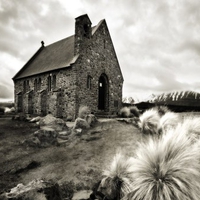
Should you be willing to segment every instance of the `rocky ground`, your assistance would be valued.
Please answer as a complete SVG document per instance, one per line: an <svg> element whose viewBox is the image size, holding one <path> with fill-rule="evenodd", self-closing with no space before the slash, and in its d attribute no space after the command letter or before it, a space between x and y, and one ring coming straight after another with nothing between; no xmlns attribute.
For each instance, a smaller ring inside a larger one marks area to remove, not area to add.
<svg viewBox="0 0 200 200"><path fill-rule="evenodd" d="M65 140L61 140L57 143L46 146L31 146L24 142L26 140L36 131L40 129L37 124L22 121L0 118L0 194L7 192L18 184L20 183L27 184L36 179L50 180L59 184L65 196L69 197L73 193L76 191L91 189L94 184L101 178L103 168L104 170L116 152L120 149L129 155L133 154L139 140L143 139L141 133L133 124L123 120L111 119L101 119L91 128L77 133L67 141ZM73 126L73 123L67 123L68 127Z"/></svg>

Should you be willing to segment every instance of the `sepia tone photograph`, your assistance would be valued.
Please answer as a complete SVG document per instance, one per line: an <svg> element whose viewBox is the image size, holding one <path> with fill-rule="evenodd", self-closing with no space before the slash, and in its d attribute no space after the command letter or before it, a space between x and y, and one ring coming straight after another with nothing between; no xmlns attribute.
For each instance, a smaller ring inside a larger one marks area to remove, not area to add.
<svg viewBox="0 0 200 200"><path fill-rule="evenodd" d="M200 200L200 35L200 0L194 0L95 0L42 0L38 1L26 0L0 0L0 65L1 69L0 78L0 200L189 200Z"/></svg>

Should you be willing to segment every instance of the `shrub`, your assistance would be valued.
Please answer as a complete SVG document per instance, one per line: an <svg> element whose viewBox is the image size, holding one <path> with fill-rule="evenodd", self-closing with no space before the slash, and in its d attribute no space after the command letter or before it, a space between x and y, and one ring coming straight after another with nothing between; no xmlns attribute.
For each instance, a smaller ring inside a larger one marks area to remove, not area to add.
<svg viewBox="0 0 200 200"><path fill-rule="evenodd" d="M159 124L160 118L158 111L154 109L148 109L150 110L146 110L139 118L138 126L143 133L146 134L157 134L157 129Z"/></svg>
<svg viewBox="0 0 200 200"><path fill-rule="evenodd" d="M135 106L131 106L130 108L129 106L130 112L131 113L133 114L133 116L137 117L141 116L140 115L139 109Z"/></svg>
<svg viewBox="0 0 200 200"><path fill-rule="evenodd" d="M75 185L73 181L68 181L70 182L66 182L61 185L60 186L61 191L62 193L62 197L66 199L72 199L72 198L74 194L75 189Z"/></svg>
<svg viewBox="0 0 200 200"><path fill-rule="evenodd" d="M91 112L90 108L87 106L82 106L79 108L78 117L79 117L83 119L85 119Z"/></svg>
<svg viewBox="0 0 200 200"><path fill-rule="evenodd" d="M119 116L122 117L126 118L131 116L131 113L129 108L128 107L125 107L121 108L119 112Z"/></svg>
<svg viewBox="0 0 200 200"><path fill-rule="evenodd" d="M167 106L157 106L153 108L153 109L157 110L160 116L162 116L166 114L166 113L171 111L170 110Z"/></svg>
<svg viewBox="0 0 200 200"><path fill-rule="evenodd" d="M132 190L125 199L130 199L167 200L198 200L200 196L200 175L199 168L200 170L199 156L200 146L196 143L192 143L190 138L188 136L187 132L183 129L182 125L178 125L176 129L171 129L165 134L163 134L159 140L155 140L155 138L149 138L149 141L146 143L140 143L138 148L135 153L134 163L132 167L133 182L132 183Z"/></svg>

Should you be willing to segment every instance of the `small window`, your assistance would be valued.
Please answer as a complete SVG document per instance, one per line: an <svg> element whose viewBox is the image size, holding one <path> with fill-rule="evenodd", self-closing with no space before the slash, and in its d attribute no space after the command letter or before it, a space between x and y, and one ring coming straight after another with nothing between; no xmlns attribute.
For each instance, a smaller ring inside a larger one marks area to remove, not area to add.
<svg viewBox="0 0 200 200"><path fill-rule="evenodd" d="M35 79L34 82L34 91L37 91L38 90L37 83L37 79Z"/></svg>
<svg viewBox="0 0 200 200"><path fill-rule="evenodd" d="M56 75L53 75L53 89L57 88L56 87Z"/></svg>
<svg viewBox="0 0 200 200"><path fill-rule="evenodd" d="M87 80L87 88L90 89L91 89L92 79L92 77L88 75Z"/></svg>
<svg viewBox="0 0 200 200"><path fill-rule="evenodd" d="M29 80L25 81L24 80L23 87L24 93L30 90L28 89L30 88L29 85Z"/></svg>
<svg viewBox="0 0 200 200"><path fill-rule="evenodd" d="M89 25L88 24L84 24L83 29L84 27L84 36L88 38L89 38Z"/></svg>
<svg viewBox="0 0 200 200"><path fill-rule="evenodd" d="M51 91L51 76L49 76L48 79L48 91Z"/></svg>
<svg viewBox="0 0 200 200"><path fill-rule="evenodd" d="M25 94L26 91L26 81L24 81L23 84L23 90Z"/></svg>
<svg viewBox="0 0 200 200"><path fill-rule="evenodd" d="M29 81L28 79L26 82L26 92L30 90Z"/></svg>
<svg viewBox="0 0 200 200"><path fill-rule="evenodd" d="M41 90L41 78L38 79L37 88L39 90Z"/></svg>

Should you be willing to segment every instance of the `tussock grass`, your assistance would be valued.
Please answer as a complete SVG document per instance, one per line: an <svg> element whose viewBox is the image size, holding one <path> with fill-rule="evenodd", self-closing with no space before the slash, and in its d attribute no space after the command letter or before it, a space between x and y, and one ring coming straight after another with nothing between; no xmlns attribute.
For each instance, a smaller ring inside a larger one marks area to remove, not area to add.
<svg viewBox="0 0 200 200"><path fill-rule="evenodd" d="M132 162L132 158L128 158L121 153L119 151L114 157L111 163L104 172L103 175L106 177L102 179L98 190L106 195L106 197L110 199L115 199L117 195L118 197L119 195L121 199L125 194L131 192L132 176L132 167L133 163Z"/></svg>
<svg viewBox="0 0 200 200"><path fill-rule="evenodd" d="M135 106L131 106L129 107L124 107L120 109L119 114L120 117L128 118L131 117L139 117L140 113L137 107Z"/></svg>
<svg viewBox="0 0 200 200"><path fill-rule="evenodd" d="M138 126L143 133L145 134L149 134L153 135L153 134L157 133L157 128L160 120L160 116L157 110L155 109L148 109L150 110L146 110L139 118Z"/></svg>
<svg viewBox="0 0 200 200"><path fill-rule="evenodd" d="M184 131L180 124L175 130L171 129L158 140L152 139L151 137L147 143L141 143L135 153L134 164L132 167L133 178L132 187L132 191L127 195L125 199L138 200L199 200L200 194L200 170L199 155L200 149L198 143L191 143L191 138L187 136L187 131Z"/></svg>
<svg viewBox="0 0 200 200"><path fill-rule="evenodd" d="M79 108L78 117L79 117L83 119L85 119L91 112L90 108L87 106L82 106Z"/></svg>
<svg viewBox="0 0 200 200"><path fill-rule="evenodd" d="M171 112L168 112L166 113L160 118L159 123L157 129L158 129L158 133L160 134L165 132L169 129L175 128L178 124L182 121L179 115L175 113Z"/></svg>

